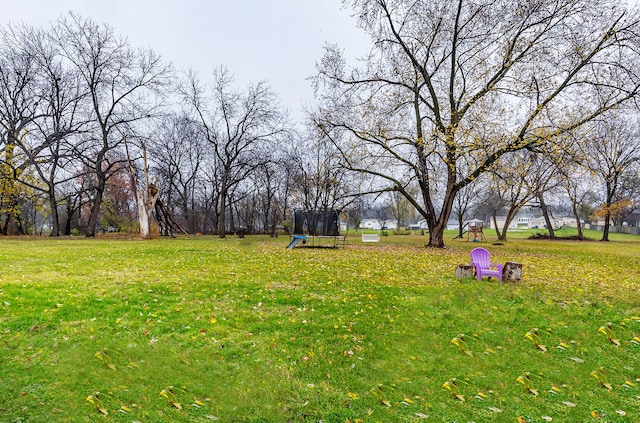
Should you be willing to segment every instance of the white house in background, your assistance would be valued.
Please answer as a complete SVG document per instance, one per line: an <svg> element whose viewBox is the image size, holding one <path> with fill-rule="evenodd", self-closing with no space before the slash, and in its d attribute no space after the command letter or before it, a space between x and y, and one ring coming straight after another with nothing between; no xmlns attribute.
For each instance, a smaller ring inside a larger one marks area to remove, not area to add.
<svg viewBox="0 0 640 423"><path fill-rule="evenodd" d="M551 223L555 229L565 226L572 227L576 228L576 219L569 217L561 217L559 218L551 217ZM529 228L533 229L538 228L546 228L546 222L544 217L538 217L529 222Z"/></svg>
<svg viewBox="0 0 640 423"><path fill-rule="evenodd" d="M542 229L546 228L546 222L543 216L535 217L529 214L524 214L518 215L511 221L508 230L525 229L535 229L539 228ZM576 219L571 217L551 217L551 221L554 229L564 226L572 227L576 227ZM496 219L499 229L503 229L506 218L506 216L497 216ZM495 229L493 218L490 218L489 228Z"/></svg>
<svg viewBox="0 0 640 423"><path fill-rule="evenodd" d="M377 219L364 219L360 222L359 227L359 229L379 230L383 229L382 228L381 222Z"/></svg>
<svg viewBox="0 0 640 423"><path fill-rule="evenodd" d="M510 223L508 227L509 230L522 229L527 229L534 226L529 224L536 219L531 214L518 214ZM498 228L502 230L506 221L506 216L496 216L495 223L493 218L489 218L490 224L489 222L488 228L495 229L495 224L497 224Z"/></svg>
<svg viewBox="0 0 640 423"><path fill-rule="evenodd" d="M360 222L359 229L378 230L376 231L385 230L394 230L398 228L398 222L394 219L390 219L382 221L378 219L364 219Z"/></svg>

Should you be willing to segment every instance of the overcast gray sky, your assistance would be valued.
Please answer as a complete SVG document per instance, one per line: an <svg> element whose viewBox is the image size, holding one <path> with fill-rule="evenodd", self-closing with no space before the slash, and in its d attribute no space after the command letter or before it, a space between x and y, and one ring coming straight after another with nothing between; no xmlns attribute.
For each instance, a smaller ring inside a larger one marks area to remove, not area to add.
<svg viewBox="0 0 640 423"><path fill-rule="evenodd" d="M296 115L301 106L313 102L313 91L307 78L313 74L315 63L320 60L325 42L338 43L349 57L361 57L368 49L367 38L357 27L351 10L342 9L340 0L51 0L21 0L3 2L0 24L23 23L45 27L64 13L72 11L110 25L137 47L151 47L181 70L192 68L198 71L203 80L209 77L213 69L224 63L235 74L238 87L242 88L251 82L266 80L280 96L283 104Z"/></svg>

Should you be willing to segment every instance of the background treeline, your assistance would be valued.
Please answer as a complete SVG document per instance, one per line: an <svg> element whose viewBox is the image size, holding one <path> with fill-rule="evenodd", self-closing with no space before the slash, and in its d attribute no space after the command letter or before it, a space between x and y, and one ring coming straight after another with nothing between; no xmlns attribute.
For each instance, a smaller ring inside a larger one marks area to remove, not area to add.
<svg viewBox="0 0 640 423"><path fill-rule="evenodd" d="M71 13L45 29L16 25L0 29L0 192L1 232L5 234L50 233L54 236L79 232L91 236L103 230L123 230L137 225L136 192L146 184L156 186L161 202L175 227L191 233L223 233L227 231L272 232L285 220L291 207L320 208L341 207L343 179L334 158L327 156L315 139L299 135L276 95L264 81L238 90L230 71L223 67L214 70L204 83L197 74L179 72L150 49L138 49L108 26Z"/></svg>
<svg viewBox="0 0 640 423"><path fill-rule="evenodd" d="M604 102L598 113L569 129L542 135L539 129L530 130L538 138L555 142L524 142L517 148L506 149L455 185L447 180L447 171L459 176L479 162L486 145L498 146L497 133L513 125L497 116L511 105L493 101L481 104L486 115L476 115L469 129L457 124L442 133L462 130L466 155L455 170L437 148L445 143L437 139L438 124L417 134L390 135L398 122L413 124L428 120L397 112L406 107L420 110L420 96L414 105L399 92L387 93L383 102L356 93L355 86L373 78L344 78L344 63L331 46L317 68L318 109L309 111L306 123L293 123L278 97L264 81L237 88L230 70L222 66L204 77L193 72L181 72L150 49L138 49L110 27L71 13L42 29L15 24L0 29L0 231L4 234L96 235L100 231L138 231L149 225L144 216L155 218L163 235L180 231L205 234L248 233L276 233L279 228L287 231L292 209L338 209L353 227L364 217L392 217L405 225L430 216L430 231L436 233L451 215L462 220L473 217L490 219L502 214L512 220L522 207L535 204L550 223L554 212L570 213L579 221L600 217L613 224L636 210L640 201L638 113L635 103L639 85L629 86L629 73L618 82L613 70L602 86L626 86L625 102ZM393 57L394 46L374 45L384 49L380 57L396 71L407 64ZM531 80L539 98L544 93L541 82ZM433 139L432 158L425 154L425 145ZM506 239L507 221L497 234ZM402 143L407 138L413 139L413 150ZM378 69L379 83L390 83ZM367 89L377 94L384 90L367 85ZM423 86L409 87L408 93L418 92ZM385 19L363 14L363 19ZM375 1L383 9L387 2ZM368 63L376 63L373 52ZM444 158L444 168L436 160ZM401 162L384 159L385 155Z"/></svg>

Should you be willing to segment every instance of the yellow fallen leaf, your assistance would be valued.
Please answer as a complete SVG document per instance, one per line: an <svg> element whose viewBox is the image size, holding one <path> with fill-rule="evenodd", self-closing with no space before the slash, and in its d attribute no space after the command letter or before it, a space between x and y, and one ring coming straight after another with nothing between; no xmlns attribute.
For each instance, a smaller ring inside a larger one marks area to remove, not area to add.
<svg viewBox="0 0 640 423"><path fill-rule="evenodd" d="M464 396L460 394L456 394L454 397L459 400L459 401L464 402L465 400Z"/></svg>
<svg viewBox="0 0 640 423"><path fill-rule="evenodd" d="M177 409L180 410L182 410L182 407L180 403L175 402L171 401L171 405Z"/></svg>
<svg viewBox="0 0 640 423"><path fill-rule="evenodd" d="M386 400L381 400L381 403L385 406L390 408L391 406L392 408L392 405L390 401Z"/></svg>
<svg viewBox="0 0 640 423"><path fill-rule="evenodd" d="M599 418L601 417L599 413L597 411L593 410L592 412L591 410L591 416L595 418Z"/></svg>
<svg viewBox="0 0 640 423"><path fill-rule="evenodd" d="M100 408L99 406L98 411L105 416L109 415L109 413L107 409L103 408Z"/></svg>

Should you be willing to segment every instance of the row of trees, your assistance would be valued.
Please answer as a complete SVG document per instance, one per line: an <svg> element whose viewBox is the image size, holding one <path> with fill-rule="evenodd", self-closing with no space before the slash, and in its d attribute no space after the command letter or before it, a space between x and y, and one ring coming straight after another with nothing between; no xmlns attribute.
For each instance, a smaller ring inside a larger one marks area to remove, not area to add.
<svg viewBox="0 0 640 423"><path fill-rule="evenodd" d="M461 218L480 208L494 216L505 211L512 218L521 207L534 201L547 216L549 198L568 198L577 217L583 204L600 199L605 220L637 204L639 141L637 130L640 44L640 19L614 1L544 0L515 2L504 0L458 1L350 0L362 27L372 38L371 52L351 69L338 46L329 46L317 67L315 82L318 100L303 128L293 126L271 88L263 81L238 90L228 69L218 68L203 82L195 72L178 73L150 49L136 49L109 27L74 14L65 15L46 29L12 25L0 30L0 228L5 235L35 230L37 216L45 216L52 235L69 234L74 227L93 237L99 229L138 219L142 236L150 236L152 216L165 234L177 231L225 234L239 229L274 233L278 225L286 221L292 208L362 210L384 194L399 214L415 211L429 223L429 246L443 247L443 232L451 214ZM506 239L506 225L498 235Z"/></svg>
<svg viewBox="0 0 640 423"><path fill-rule="evenodd" d="M338 207L341 170L333 170L337 163L313 153L323 151L296 134L274 92L263 81L238 91L227 68L214 70L209 82L203 84L196 73L179 74L150 49L135 49L112 28L71 13L45 29L13 25L0 30L0 195L1 229L6 235L37 231L36 218L43 215L52 235L69 234L75 228L93 237L101 228L122 226L138 216L142 236L148 236L151 215L163 223L162 229L221 234L243 227L252 230L272 231L283 221L292 202L301 207Z"/></svg>

